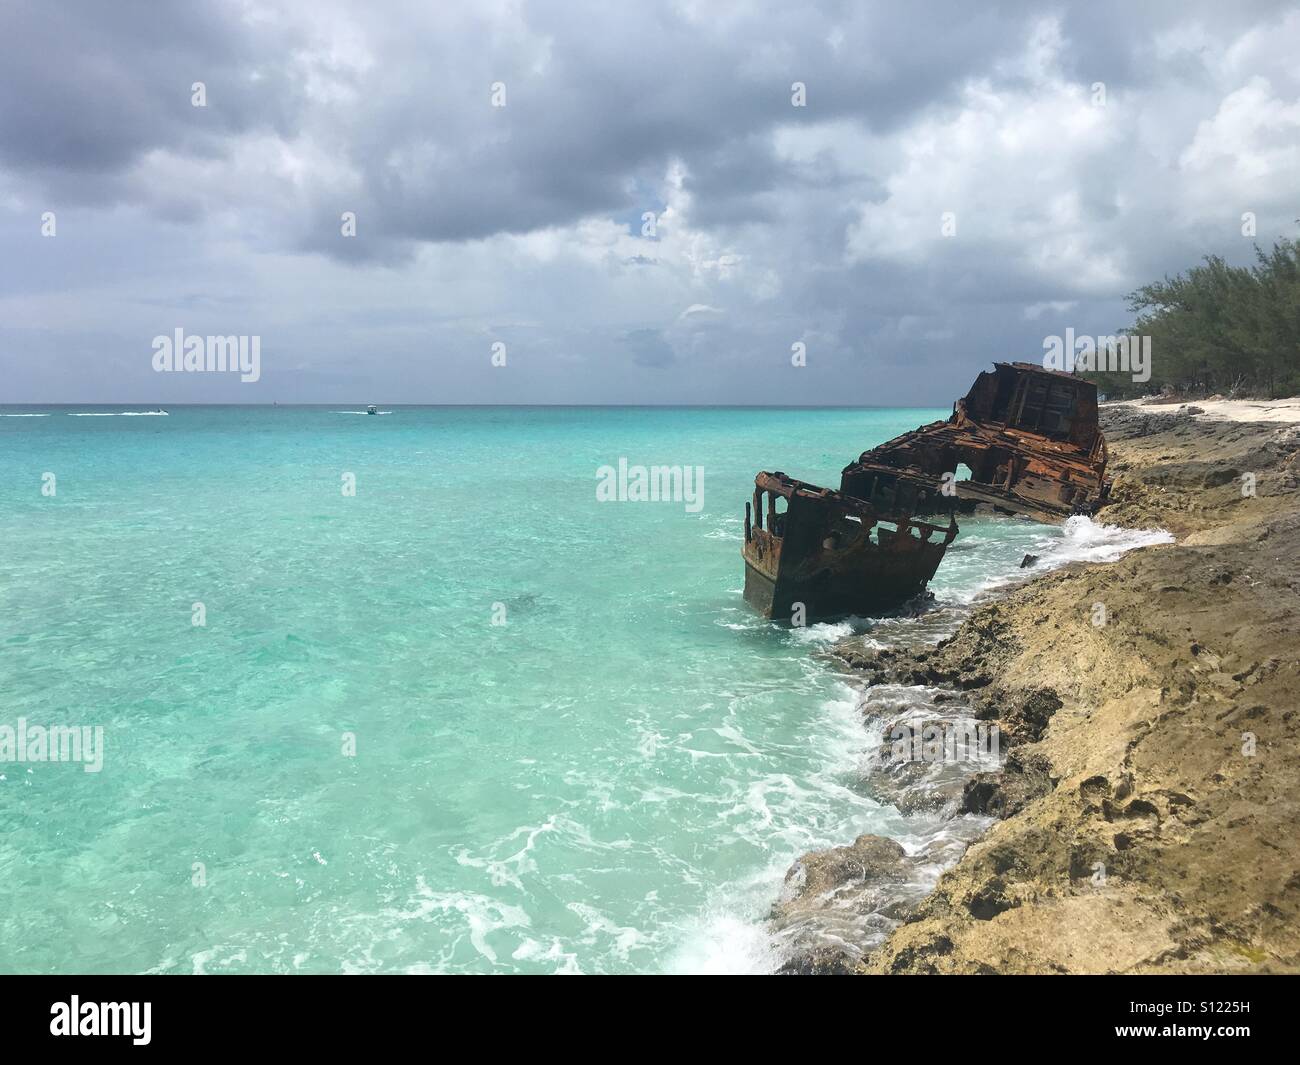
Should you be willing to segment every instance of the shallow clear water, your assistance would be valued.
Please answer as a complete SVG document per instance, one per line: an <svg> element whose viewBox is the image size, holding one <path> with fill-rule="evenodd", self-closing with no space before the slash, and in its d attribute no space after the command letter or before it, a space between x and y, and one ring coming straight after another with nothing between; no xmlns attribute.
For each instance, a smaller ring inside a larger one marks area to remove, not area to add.
<svg viewBox="0 0 1300 1065"><path fill-rule="evenodd" d="M68 417L130 408L4 408L0 433L0 724L103 725L105 762L98 774L69 763L0 763L0 971L764 971L775 963L760 921L793 857L871 830L907 838L918 829L855 788L866 739L847 684L811 652L850 626L778 629L753 616L740 599L742 507L760 467L835 486L840 468L864 449L946 411L894 410L399 408L375 418L317 408L177 408L167 417ZM968 519L934 586L940 602L959 603L1015 570L1025 551L1061 551L1071 533L1007 519ZM596 467L628 462L704 466L704 507L690 514L682 503L596 502ZM356 496L342 495L343 473L356 474ZM44 473L56 474L56 495L41 495ZM195 602L205 606L206 626L192 624Z"/></svg>

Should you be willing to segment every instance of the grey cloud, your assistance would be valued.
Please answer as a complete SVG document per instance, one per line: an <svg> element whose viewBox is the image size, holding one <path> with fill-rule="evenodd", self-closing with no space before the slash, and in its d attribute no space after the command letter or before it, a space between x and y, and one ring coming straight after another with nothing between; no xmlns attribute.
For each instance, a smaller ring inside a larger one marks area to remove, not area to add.
<svg viewBox="0 0 1300 1065"><path fill-rule="evenodd" d="M664 368L676 362L676 355L672 346L666 339L660 330L644 328L631 331L623 337L623 343L630 350L633 363L641 366L655 368Z"/></svg>
<svg viewBox="0 0 1300 1065"><path fill-rule="evenodd" d="M669 158L689 160L694 183L719 222L735 214L726 203L774 189L784 176L762 136L779 124L849 115L886 129L941 96L968 72L1009 46L1004 23L977 17L965 37L933 37L924 49L904 46L909 27L884 11L866 16L849 4L809 8L771 4L722 29L695 25L672 6L525 5L522 25L503 29L468 17L447 28L444 12L407 10L400 19L384 9L289 7L290 17L253 23L235 6L76 3L57 7L33 1L17 4L8 17L1 91L24 106L6 109L0 119L0 156L6 167L77 201L147 199L127 174L152 149L219 161L234 135L264 128L291 142L307 136L363 177L348 205L304 175L309 226L286 224L286 238L346 258L384 257L373 241L456 241L563 224L592 213L634 207L626 194L630 179L656 179ZM348 42L376 57L366 69L325 53L319 25L336 13ZM332 220L345 208L366 212L371 243L334 241ZM790 107L789 86L796 79L808 83L811 103L804 112ZM211 100L206 110L190 107L189 85L204 80ZM507 107L489 107L489 86L499 79L507 86ZM256 203L260 190L227 186L224 194ZM835 49L827 42L837 25L843 38Z"/></svg>
<svg viewBox="0 0 1300 1065"><path fill-rule="evenodd" d="M299 95L284 76L283 57L294 45L294 36L271 25L256 28L240 20L235 6L154 4L143 0L117 0L109 4L85 0L59 4L19 0L5 5L0 90L7 104L0 112L0 160L9 169L59 183L65 193L87 203L127 195L117 178L151 149L162 148L204 156L221 156L224 137L261 126L287 136L293 132ZM191 105L191 85L204 81L210 95L210 107L196 108Z"/></svg>
<svg viewBox="0 0 1300 1065"><path fill-rule="evenodd" d="M417 400L489 402L918 402L945 398L975 362L1036 351L1057 312L1026 320L1025 306L1070 303L1072 324L1108 331L1124 321L1124 288L1184 267L1209 251L1249 259L1237 222L1242 209L1258 210L1263 242L1296 217L1294 194L1230 171L1189 176L1178 156L1227 95L1261 73L1283 105L1300 99L1283 4L1009 5L812 3L739 6L698 3L372 6L321 0L260 8L231 4L14 2L5 6L0 55L0 240L10 253L0 268L0 353L8 397L57 398L72 386L151 399L164 384L137 365L155 330L178 326L274 336L258 398L334 400L359 383ZM1061 78L1080 92L1103 80L1112 103L1097 131L1053 125L1050 109ZM489 374L481 357L496 322L529 321L510 335L510 370ZM937 216L963 195L960 238L935 242ZM998 135L1034 145L1016 166L999 170ZM634 219L649 208L667 216L655 241L637 240ZM790 342L810 336L808 370L788 373ZM58 209L59 238L41 240L36 221L42 210ZM1191 210L1188 194L1213 179L1226 190ZM682 324L684 307L726 307L727 314ZM209 107L190 107L190 83L207 83ZM807 83L808 107L790 107L790 82ZM357 237L339 234L341 212L357 212ZM506 83L507 107L490 107L492 82ZM1282 123L1268 134L1284 150L1295 129ZM1039 27L1061 47L1033 50ZM872 210L878 227L853 236Z"/></svg>

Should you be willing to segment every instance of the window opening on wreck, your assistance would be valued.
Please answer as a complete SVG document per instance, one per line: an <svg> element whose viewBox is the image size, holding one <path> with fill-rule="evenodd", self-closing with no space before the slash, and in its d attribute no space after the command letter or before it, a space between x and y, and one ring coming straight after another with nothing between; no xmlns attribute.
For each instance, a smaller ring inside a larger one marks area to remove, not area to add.
<svg viewBox="0 0 1300 1065"><path fill-rule="evenodd" d="M970 480L973 476L973 472L970 467L963 463L958 463L955 470L954 479L960 481Z"/></svg>
<svg viewBox="0 0 1300 1065"><path fill-rule="evenodd" d="M771 497L771 508L769 512L770 522L770 533L777 538L784 538L785 532L785 516L788 510L788 500L782 495L774 492Z"/></svg>

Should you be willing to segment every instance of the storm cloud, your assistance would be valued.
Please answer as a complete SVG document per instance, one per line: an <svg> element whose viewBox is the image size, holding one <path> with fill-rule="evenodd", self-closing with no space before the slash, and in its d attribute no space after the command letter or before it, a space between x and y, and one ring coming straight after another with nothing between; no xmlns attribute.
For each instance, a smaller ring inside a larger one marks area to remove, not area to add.
<svg viewBox="0 0 1300 1065"><path fill-rule="evenodd" d="M169 5L10 2L0 27L0 280L0 401L280 402L944 403L992 358L1037 358L1047 333L1110 333L1127 321L1124 293L1211 253L1246 262L1254 241L1295 234L1300 153L1300 14L1280 4L1047 5L650 3L626 5L527 2L366 6L330 2ZM263 378L254 385L150 372L150 338L183 327L188 333L262 336ZM795 341L807 345L807 366L790 365ZM493 344L505 344L506 366L491 364ZM41 234L52 211L58 235Z"/></svg>

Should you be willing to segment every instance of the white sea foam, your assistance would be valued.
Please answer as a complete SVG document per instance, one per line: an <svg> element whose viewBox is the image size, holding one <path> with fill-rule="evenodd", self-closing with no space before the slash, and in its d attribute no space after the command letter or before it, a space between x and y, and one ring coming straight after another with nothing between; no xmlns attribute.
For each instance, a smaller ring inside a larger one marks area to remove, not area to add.
<svg viewBox="0 0 1300 1065"><path fill-rule="evenodd" d="M688 929L682 947L670 958L666 968L669 973L699 975L754 975L774 972L780 962L775 941L760 922L751 917L725 911L706 912L692 928Z"/></svg>
<svg viewBox="0 0 1300 1065"><path fill-rule="evenodd" d="M1063 536L1057 554L1061 564L1070 561L1112 562L1130 550L1160 544L1174 543L1175 537L1164 529L1136 530L1097 523L1088 517L1076 516L1067 520L1063 528Z"/></svg>
<svg viewBox="0 0 1300 1065"><path fill-rule="evenodd" d="M476 952L488 961L494 963L498 961L497 951L488 941L488 936L500 931L527 928L530 924L529 916L522 908L476 892L433 891L421 876L405 910L388 908L380 913L387 919L428 921L445 916L451 916L463 922L464 932Z"/></svg>
<svg viewBox="0 0 1300 1065"><path fill-rule="evenodd" d="M723 817L727 833L770 856L766 866L715 893L704 910L676 931L678 946L664 965L672 973L757 974L774 972L784 960L777 939L769 932L763 915L779 895L784 877L794 859L810 850L845 844L863 831L883 831L883 812L877 803L854 790L849 784L872 739L857 710L858 692L848 683L837 683L832 697L823 701L808 740L815 750L815 760L822 768L810 776L797 778L775 771L739 784L734 803Z"/></svg>
<svg viewBox="0 0 1300 1065"><path fill-rule="evenodd" d="M0 413L0 417L28 418L37 417L48 417L49 413L7 413L9 414Z"/></svg>
<svg viewBox="0 0 1300 1065"><path fill-rule="evenodd" d="M565 951L559 939L553 939L549 947L545 947L535 939L525 938L511 956L515 960L537 963L542 962L555 963L554 975L583 975L576 954Z"/></svg>
<svg viewBox="0 0 1300 1065"><path fill-rule="evenodd" d="M851 635L864 625L859 619L846 619L838 622L817 623L801 627L793 627L789 630L793 642L815 646L827 646Z"/></svg>
<svg viewBox="0 0 1300 1065"><path fill-rule="evenodd" d="M647 937L639 930L633 927L618 925L593 906L578 902L568 902L566 908L581 919L585 927L580 939L589 946L607 942L609 952L621 961L627 962L632 951L647 943Z"/></svg>
<svg viewBox="0 0 1300 1065"><path fill-rule="evenodd" d="M1040 553L1038 561L1032 568L1021 571L1018 560L1007 559L1006 568L1001 573L996 572L967 588L949 593L945 598L960 604L968 604L990 592L1074 562L1106 563L1115 561L1131 550L1175 542L1175 537L1165 529L1138 530L1102 524L1084 516L1075 516L1068 519L1059 531L1046 531L1038 549Z"/></svg>
<svg viewBox="0 0 1300 1065"><path fill-rule="evenodd" d="M81 417L111 417L124 416L128 417L141 416L168 416L168 412L160 410L155 411L100 412L68 412L68 416Z"/></svg>
<svg viewBox="0 0 1300 1065"><path fill-rule="evenodd" d="M456 854L456 861L460 866L483 869L487 872L494 887L510 885L521 891L524 887L522 877L538 870L532 854L538 841L543 835L557 831L559 818L552 814L541 826L521 826L504 839L497 841L496 847L507 845L518 847L514 852L503 858L483 858L472 855L463 848ZM517 842L522 837L523 846L517 846Z"/></svg>

